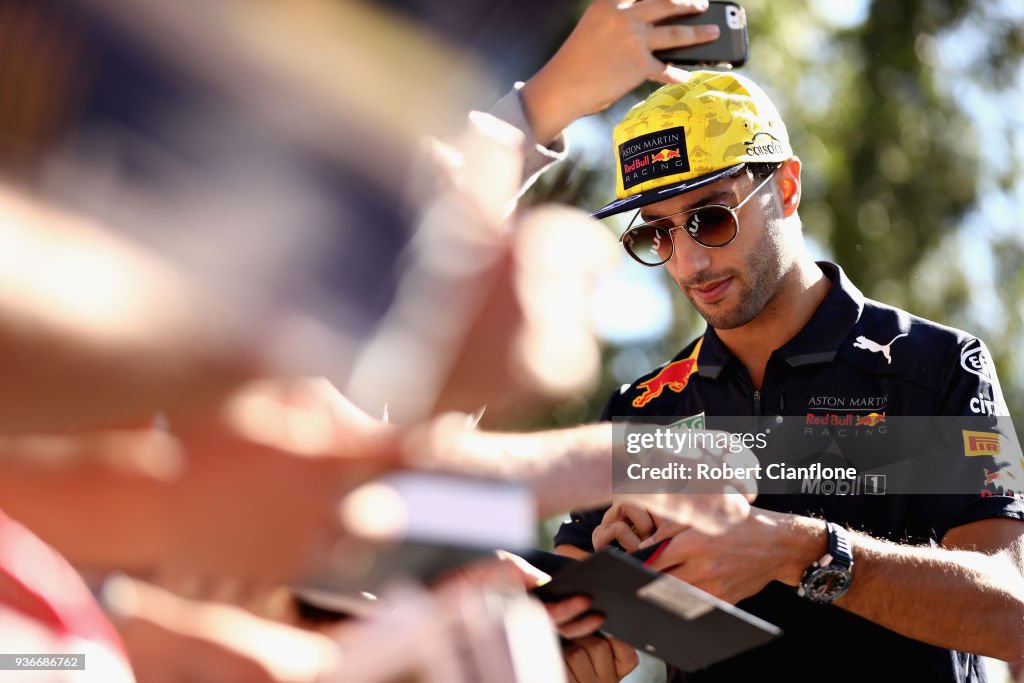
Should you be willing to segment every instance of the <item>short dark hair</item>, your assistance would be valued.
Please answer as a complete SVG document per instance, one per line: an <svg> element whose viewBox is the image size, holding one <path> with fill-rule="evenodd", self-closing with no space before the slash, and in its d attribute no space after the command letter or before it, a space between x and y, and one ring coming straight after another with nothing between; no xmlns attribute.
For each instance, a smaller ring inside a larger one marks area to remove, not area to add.
<svg viewBox="0 0 1024 683"><path fill-rule="evenodd" d="M746 164L745 169L750 171L755 182L763 180L776 170L781 167L781 163L777 162L758 162L756 163L750 163Z"/></svg>

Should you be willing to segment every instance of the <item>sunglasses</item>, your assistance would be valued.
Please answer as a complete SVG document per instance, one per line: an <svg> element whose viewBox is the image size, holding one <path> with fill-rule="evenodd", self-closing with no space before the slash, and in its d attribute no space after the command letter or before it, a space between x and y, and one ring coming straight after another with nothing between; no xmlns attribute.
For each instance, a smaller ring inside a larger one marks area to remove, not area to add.
<svg viewBox="0 0 1024 683"><path fill-rule="evenodd" d="M738 237L739 223L737 211L762 189L776 173L777 167L740 202L732 207L716 204L706 205L633 226L631 221L630 227L621 235L620 240L630 256L643 265L656 266L664 264L672 258L674 251L673 231L683 229L694 242L706 248L721 248L730 244ZM678 217L686 217L680 224ZM639 210L633 220L640 217Z"/></svg>

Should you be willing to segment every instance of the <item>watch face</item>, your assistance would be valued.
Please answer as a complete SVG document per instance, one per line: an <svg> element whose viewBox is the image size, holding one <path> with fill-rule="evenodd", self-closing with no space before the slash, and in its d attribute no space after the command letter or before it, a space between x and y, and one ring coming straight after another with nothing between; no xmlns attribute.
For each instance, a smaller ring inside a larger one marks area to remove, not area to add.
<svg viewBox="0 0 1024 683"><path fill-rule="evenodd" d="M804 582L804 589L807 596L812 600L820 602L831 602L845 593L849 588L851 581L850 571L844 567L834 567L828 566L816 569Z"/></svg>

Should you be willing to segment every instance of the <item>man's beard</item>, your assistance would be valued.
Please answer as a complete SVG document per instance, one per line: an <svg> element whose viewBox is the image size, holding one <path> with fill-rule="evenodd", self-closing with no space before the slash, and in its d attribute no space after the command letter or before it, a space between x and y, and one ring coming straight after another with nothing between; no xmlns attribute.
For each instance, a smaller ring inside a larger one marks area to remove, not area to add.
<svg viewBox="0 0 1024 683"><path fill-rule="evenodd" d="M757 317L778 293L782 285L783 266L777 240L780 236L776 233L778 227L768 227L763 249L753 250L746 260L745 274L732 269L716 273L703 274L686 284L690 286L721 280L726 277L734 277L729 296L735 298L737 302L730 309L720 309L718 304L706 305L697 302L687 289L683 289L692 305L711 328L724 330L737 328L747 324Z"/></svg>

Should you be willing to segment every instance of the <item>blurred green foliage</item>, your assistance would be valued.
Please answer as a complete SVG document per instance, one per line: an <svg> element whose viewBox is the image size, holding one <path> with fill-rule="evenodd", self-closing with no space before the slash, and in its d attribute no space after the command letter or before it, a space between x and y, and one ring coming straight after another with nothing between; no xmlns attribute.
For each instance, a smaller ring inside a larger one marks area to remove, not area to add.
<svg viewBox="0 0 1024 683"><path fill-rule="evenodd" d="M745 0L752 44L746 72L770 92L787 122L794 149L804 162L801 214L806 234L817 252L839 263L866 295L930 319L969 330L985 339L994 355L1012 415L1024 415L1024 361L1020 358L1024 337L1024 242L1018 228L1015 201L1024 197L1024 187L1017 181L1024 157L1021 128L1024 39L1023 10L1016 3L979 0L863 0L863 16L852 21L831 15L839 3L810 0ZM686 340L701 332L704 325L681 296L674 295L674 332L665 338L626 348L607 347L602 382L591 397L569 401L542 418L541 424L572 424L593 419L612 389L672 357ZM581 156L549 173L530 195L530 201L561 200L589 209L607 202L614 186L609 141L607 154ZM609 130L635 98L630 98L601 116L599 122ZM551 36L550 51L554 50L576 21L570 16L561 33ZM657 86L647 84L634 94L642 98Z"/></svg>

